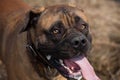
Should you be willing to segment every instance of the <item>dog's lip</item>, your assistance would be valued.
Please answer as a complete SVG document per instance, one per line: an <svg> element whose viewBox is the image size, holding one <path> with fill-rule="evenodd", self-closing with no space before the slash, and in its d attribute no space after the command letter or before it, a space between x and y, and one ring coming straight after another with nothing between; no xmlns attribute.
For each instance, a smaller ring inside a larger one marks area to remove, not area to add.
<svg viewBox="0 0 120 80"><path fill-rule="evenodd" d="M93 68L87 59L84 55L80 55L82 56L73 57L75 58L67 59L67 60L66 64L69 64L67 66L71 67L72 66L75 68L77 68L77 71L75 72L70 73L70 75L74 76L76 76L71 78L73 78L79 80L81 79L81 75L85 80L100 80L95 73L94 69ZM73 62L72 64L70 63ZM70 66L70 64L71 64L71 65ZM70 77L70 76L69 75L69 77ZM77 79L76 77L77 76Z"/></svg>
<svg viewBox="0 0 120 80"><path fill-rule="evenodd" d="M52 61L52 65L65 77L70 79L71 78L79 80L82 78L82 75L80 67L75 63L71 60L69 59L55 59L57 58L52 59L52 56L49 55L45 57L49 60L50 60L51 63ZM75 57L74 56L74 58L75 58Z"/></svg>
<svg viewBox="0 0 120 80"><path fill-rule="evenodd" d="M82 78L81 70L80 67L75 63L71 61L69 63L67 61L70 61L66 59L57 59L52 57L51 55L48 55L46 57L50 61L50 63L52 63L53 67L55 67L61 73L61 75L63 75L64 77L68 78L69 80L70 78L77 79L77 80L80 80ZM71 63L70 63L71 62ZM69 63L70 63L70 64Z"/></svg>
<svg viewBox="0 0 120 80"><path fill-rule="evenodd" d="M73 61L65 59L66 60L60 60L60 62L65 69L63 69L64 75L65 77L70 78L76 79L79 80L82 78L82 75L80 67L75 63Z"/></svg>
<svg viewBox="0 0 120 80"><path fill-rule="evenodd" d="M74 79L79 80L83 77L85 80L100 80L95 73L93 68L90 64L86 57L83 55L82 55L68 59L55 59L57 58L50 59L50 61L55 68L65 77L69 79L70 78Z"/></svg>

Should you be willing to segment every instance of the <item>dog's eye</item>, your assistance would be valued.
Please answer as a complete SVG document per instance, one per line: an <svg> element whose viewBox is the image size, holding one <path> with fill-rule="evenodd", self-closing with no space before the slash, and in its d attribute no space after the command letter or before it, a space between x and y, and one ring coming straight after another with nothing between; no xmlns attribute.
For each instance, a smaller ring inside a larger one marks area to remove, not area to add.
<svg viewBox="0 0 120 80"><path fill-rule="evenodd" d="M81 30L84 30L86 27L86 25L82 24L80 27Z"/></svg>
<svg viewBox="0 0 120 80"><path fill-rule="evenodd" d="M55 29L52 31L53 34L57 34L61 32L57 29Z"/></svg>

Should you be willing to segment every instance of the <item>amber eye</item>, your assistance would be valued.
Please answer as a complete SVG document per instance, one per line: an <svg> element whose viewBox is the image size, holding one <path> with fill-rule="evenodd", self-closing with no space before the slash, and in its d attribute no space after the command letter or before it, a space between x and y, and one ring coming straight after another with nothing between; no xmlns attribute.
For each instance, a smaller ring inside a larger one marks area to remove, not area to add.
<svg viewBox="0 0 120 80"><path fill-rule="evenodd" d="M84 30L86 27L86 25L81 25L80 28L82 30Z"/></svg>
<svg viewBox="0 0 120 80"><path fill-rule="evenodd" d="M57 29L56 29L52 31L53 34L57 34L61 32Z"/></svg>

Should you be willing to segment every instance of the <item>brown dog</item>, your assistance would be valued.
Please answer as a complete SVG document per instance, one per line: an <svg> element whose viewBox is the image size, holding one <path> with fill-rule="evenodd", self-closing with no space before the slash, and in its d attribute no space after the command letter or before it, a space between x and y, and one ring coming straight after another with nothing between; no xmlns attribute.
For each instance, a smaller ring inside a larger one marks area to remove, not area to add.
<svg viewBox="0 0 120 80"><path fill-rule="evenodd" d="M60 74L68 79L79 80L83 77L86 80L98 80L100 79L96 76L94 71L85 56L88 51L90 50L91 44L91 37L89 31L89 26L87 22L87 20L82 10L79 9L74 7L62 5L47 7L48 8L33 9L31 12L31 8L25 4L18 0L3 0L5 1L1 1L0 6L0 27L0 43L1 41L0 49L1 57L5 64L7 69L8 75L8 80L41 80L45 79L50 80L65 80L65 78L58 76L60 72Z"/></svg>

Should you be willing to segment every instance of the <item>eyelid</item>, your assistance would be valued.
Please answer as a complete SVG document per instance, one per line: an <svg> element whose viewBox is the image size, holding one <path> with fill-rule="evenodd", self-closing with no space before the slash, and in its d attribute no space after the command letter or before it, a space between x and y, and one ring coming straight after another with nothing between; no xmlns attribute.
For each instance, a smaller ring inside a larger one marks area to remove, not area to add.
<svg viewBox="0 0 120 80"><path fill-rule="evenodd" d="M80 17L79 16L75 16L75 18L74 18L76 23L78 23L80 21Z"/></svg>
<svg viewBox="0 0 120 80"><path fill-rule="evenodd" d="M77 29L81 31L87 28L88 28L88 24L86 23L81 24L83 23L80 24L79 22L76 26Z"/></svg>
<svg viewBox="0 0 120 80"><path fill-rule="evenodd" d="M89 25L87 23L83 23L85 24L81 24L83 25L87 28Z"/></svg>
<svg viewBox="0 0 120 80"><path fill-rule="evenodd" d="M60 21L57 22L53 25L52 26L50 30L49 29L50 32L56 29L58 29L58 30L62 28L64 28L64 26L62 22Z"/></svg>

